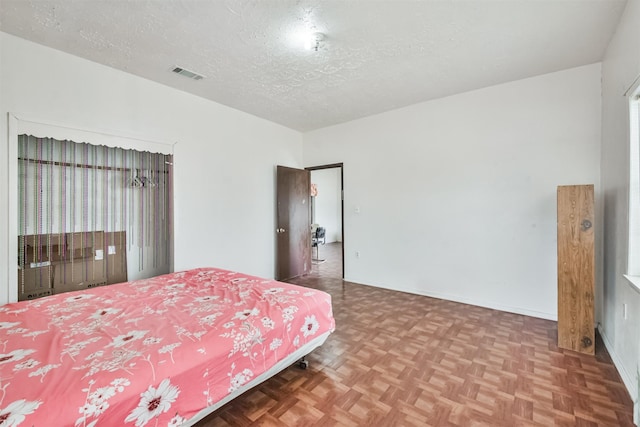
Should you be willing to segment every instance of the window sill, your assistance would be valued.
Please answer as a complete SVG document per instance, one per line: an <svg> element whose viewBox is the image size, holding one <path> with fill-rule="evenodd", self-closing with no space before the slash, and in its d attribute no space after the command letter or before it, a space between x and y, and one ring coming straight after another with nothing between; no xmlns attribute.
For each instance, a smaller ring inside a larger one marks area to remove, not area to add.
<svg viewBox="0 0 640 427"><path fill-rule="evenodd" d="M635 290L636 292L640 293L640 276L626 275L625 273L624 276L627 280L629 283L631 288Z"/></svg>

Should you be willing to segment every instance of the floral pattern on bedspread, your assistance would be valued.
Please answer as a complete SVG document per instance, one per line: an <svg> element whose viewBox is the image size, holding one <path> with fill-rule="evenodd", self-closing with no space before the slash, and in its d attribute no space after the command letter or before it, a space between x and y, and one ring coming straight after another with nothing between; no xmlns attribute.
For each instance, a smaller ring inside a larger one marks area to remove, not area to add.
<svg viewBox="0 0 640 427"><path fill-rule="evenodd" d="M41 426L60 425L91 427L107 425L122 426L179 426L204 408L213 404L261 374L301 346L335 327L329 294L319 291L215 268L203 268L137 281L0 306L0 426Z"/></svg>

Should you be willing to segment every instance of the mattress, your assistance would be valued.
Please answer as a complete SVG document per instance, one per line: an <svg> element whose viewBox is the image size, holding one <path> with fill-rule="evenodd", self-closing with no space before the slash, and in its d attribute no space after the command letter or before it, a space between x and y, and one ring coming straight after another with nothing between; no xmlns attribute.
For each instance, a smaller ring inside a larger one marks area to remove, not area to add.
<svg viewBox="0 0 640 427"><path fill-rule="evenodd" d="M232 398L284 368L322 343L335 328L330 296L324 292L215 268L201 268L147 279L0 306L0 425L51 426L53 419L58 426L100 426L191 425Z"/></svg>

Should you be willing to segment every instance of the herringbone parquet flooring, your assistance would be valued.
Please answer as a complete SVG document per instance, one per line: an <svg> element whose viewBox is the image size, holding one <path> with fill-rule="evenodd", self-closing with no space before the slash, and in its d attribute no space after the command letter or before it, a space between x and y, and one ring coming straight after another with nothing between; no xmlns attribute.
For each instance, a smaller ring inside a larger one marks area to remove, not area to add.
<svg viewBox="0 0 640 427"><path fill-rule="evenodd" d="M304 371L294 365L223 407L198 424L199 427L236 426L589 426L632 426L632 402L602 343L598 342L595 357L558 349L555 322L436 299L343 282L338 271L330 271L341 266L330 258L339 255L339 244L323 246L321 256L327 258L327 262L315 265L312 275L291 281L302 285L325 290L332 295L337 328L324 345L308 356L310 367Z"/></svg>

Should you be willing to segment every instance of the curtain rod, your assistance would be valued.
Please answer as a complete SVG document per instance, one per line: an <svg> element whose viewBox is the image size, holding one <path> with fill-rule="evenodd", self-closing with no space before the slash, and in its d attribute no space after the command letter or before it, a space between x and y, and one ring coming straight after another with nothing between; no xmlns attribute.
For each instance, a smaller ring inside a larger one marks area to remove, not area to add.
<svg viewBox="0 0 640 427"><path fill-rule="evenodd" d="M34 159L26 158L19 157L18 160L36 164L55 165L53 166L72 167L103 170L112 171L121 171L128 172L134 169L139 170L146 170L153 171L157 173L169 173L169 170L160 170L141 168L128 168L116 167L93 165L87 165L72 163L55 161ZM170 164L165 162L166 165L167 163L170 167Z"/></svg>
<svg viewBox="0 0 640 427"><path fill-rule="evenodd" d="M22 122L30 123L38 126L42 125L72 130L87 133L91 133L101 135L112 138L127 139L155 145L170 146L173 150L178 141L172 143L159 141L132 136L123 135L104 130L93 130L85 129L68 125L51 123L34 118L29 118L23 117L19 114L9 113L13 117ZM160 153L159 154L171 155L174 153ZM30 134L26 131L21 134Z"/></svg>

